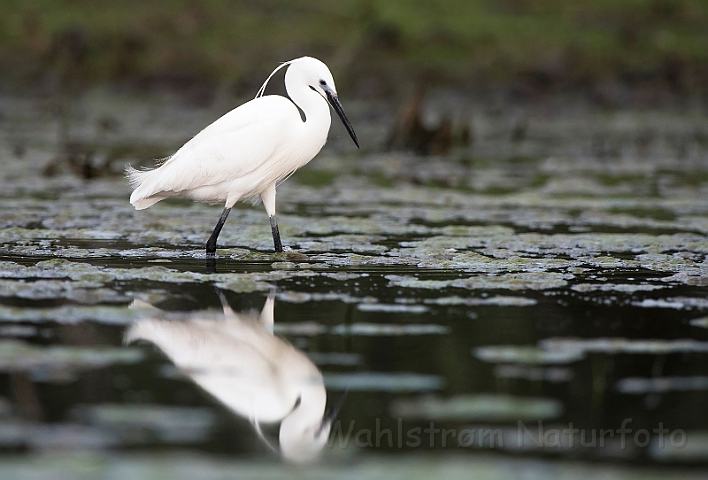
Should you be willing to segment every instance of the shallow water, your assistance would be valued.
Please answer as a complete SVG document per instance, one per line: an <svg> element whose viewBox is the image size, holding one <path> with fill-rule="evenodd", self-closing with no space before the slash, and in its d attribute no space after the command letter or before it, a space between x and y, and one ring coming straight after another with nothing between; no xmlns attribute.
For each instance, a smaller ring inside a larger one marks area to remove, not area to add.
<svg viewBox="0 0 708 480"><path fill-rule="evenodd" d="M421 454L427 466L451 456L478 471L500 472L495 455L511 455L521 471L563 470L568 460L614 461L619 476L630 476L637 464L665 464L674 471L708 464L708 297L708 124L698 105L665 112L604 112L576 103L526 105L527 131L522 141L509 140L514 118L498 113L498 105L478 101L472 111L473 145L442 157L419 157L399 152L381 153L382 124L376 105L353 105L351 117L364 144L362 153L351 152L344 131L333 127L331 146L278 190L280 233L292 251L274 256L267 219L260 206L235 209L220 237L215 273L208 271L202 248L221 208L174 200L137 213L126 201L130 190L120 177L103 174L145 157L165 155L218 114L217 108L199 109L165 97L138 98L115 92L93 92L75 104L67 134L102 171L100 177L84 181L69 173L61 145L61 122L37 99L2 98L0 253L0 445L16 474L40 457L53 466L55 450L74 452L78 460L137 468L133 455L191 452L206 471L218 472L222 461L238 460L279 469L283 425L252 422L288 405L294 409L325 391L329 410L346 394L326 445L320 447L324 466L352 461L363 474L377 462L384 471L404 453ZM274 298L274 333L258 317L269 294ZM125 338L130 327L162 324L161 333ZM237 355L251 337L259 339L260 356ZM229 322L222 313L220 293L238 315ZM56 165L54 176L42 176L48 164ZM292 360L274 362L276 349ZM320 405L311 415L320 422L324 413ZM249 397L252 410L236 404Z"/></svg>

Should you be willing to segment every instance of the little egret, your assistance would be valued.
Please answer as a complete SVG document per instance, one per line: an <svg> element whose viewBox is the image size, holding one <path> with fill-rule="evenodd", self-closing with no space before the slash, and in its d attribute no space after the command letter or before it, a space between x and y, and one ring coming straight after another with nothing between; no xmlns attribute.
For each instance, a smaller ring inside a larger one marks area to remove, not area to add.
<svg viewBox="0 0 708 480"><path fill-rule="evenodd" d="M129 201L138 210L144 209L168 197L184 197L203 202L214 203L225 202L225 207L206 245L207 257L215 256L217 239L233 205L238 201L260 197L270 218L275 251L283 252L277 221L275 204L276 185L314 158L326 142L331 122L328 104L336 111L358 148L358 139L338 98L333 78L327 66L319 60L309 57L302 57L282 64L270 74L254 99L230 111L204 129L156 168L148 170L137 170L128 166L125 174L134 190ZM266 85L273 75L286 65L285 86L289 98L276 95L263 96Z"/></svg>
<svg viewBox="0 0 708 480"><path fill-rule="evenodd" d="M250 420L257 433L266 444L289 460L300 463L313 460L320 454L328 439L332 424L340 405L330 411L326 410L326 392L322 374L305 354L273 334L274 314L274 298L269 296L260 315L235 313L221 295L224 314L217 317L207 312L191 312L187 318L171 319L156 309L129 327L124 336L126 343L145 339L160 348L183 373L208 393L235 413ZM261 431L261 423L280 423L279 436L279 449L271 445Z"/></svg>

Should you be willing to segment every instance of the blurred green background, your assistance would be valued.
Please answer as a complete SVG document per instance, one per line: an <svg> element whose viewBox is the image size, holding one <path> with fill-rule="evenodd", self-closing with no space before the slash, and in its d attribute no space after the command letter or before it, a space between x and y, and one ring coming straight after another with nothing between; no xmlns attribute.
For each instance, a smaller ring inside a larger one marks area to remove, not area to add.
<svg viewBox="0 0 708 480"><path fill-rule="evenodd" d="M680 92L708 91L708 1L692 0L470 0L343 0L265 1L187 0L34 0L4 0L0 14L0 83L22 88L69 76L87 83L127 83L137 85L180 85L209 82L231 86L237 92L250 92L277 63L305 54L319 57L331 66L340 86L359 97L385 96L400 90L400 83L423 82L464 87L482 83L525 82L539 88L559 89L590 86L603 81L618 81L632 86L647 84Z"/></svg>

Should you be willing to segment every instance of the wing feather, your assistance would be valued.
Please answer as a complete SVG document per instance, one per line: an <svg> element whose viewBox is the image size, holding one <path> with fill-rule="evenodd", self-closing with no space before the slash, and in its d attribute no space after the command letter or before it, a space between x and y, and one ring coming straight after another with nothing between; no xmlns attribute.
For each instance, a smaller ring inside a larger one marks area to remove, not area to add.
<svg viewBox="0 0 708 480"><path fill-rule="evenodd" d="M300 121L299 113L291 101L281 96L267 96L252 100L225 114L196 135L160 166L154 169L141 171L128 167L126 174L131 185L136 187L130 200L134 205L141 200L156 197L166 198L171 195L177 195L198 188L232 181L262 169L268 170L276 167L277 161L284 153L293 129L293 119Z"/></svg>

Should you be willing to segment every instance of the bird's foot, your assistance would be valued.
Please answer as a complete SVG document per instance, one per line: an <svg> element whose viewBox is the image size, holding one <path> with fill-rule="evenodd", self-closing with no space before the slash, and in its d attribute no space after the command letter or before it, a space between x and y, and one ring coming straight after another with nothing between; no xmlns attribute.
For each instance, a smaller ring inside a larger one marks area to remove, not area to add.
<svg viewBox="0 0 708 480"><path fill-rule="evenodd" d="M283 246L281 245L276 247L274 250L274 254L276 255L292 253L294 251L291 247L287 246Z"/></svg>

